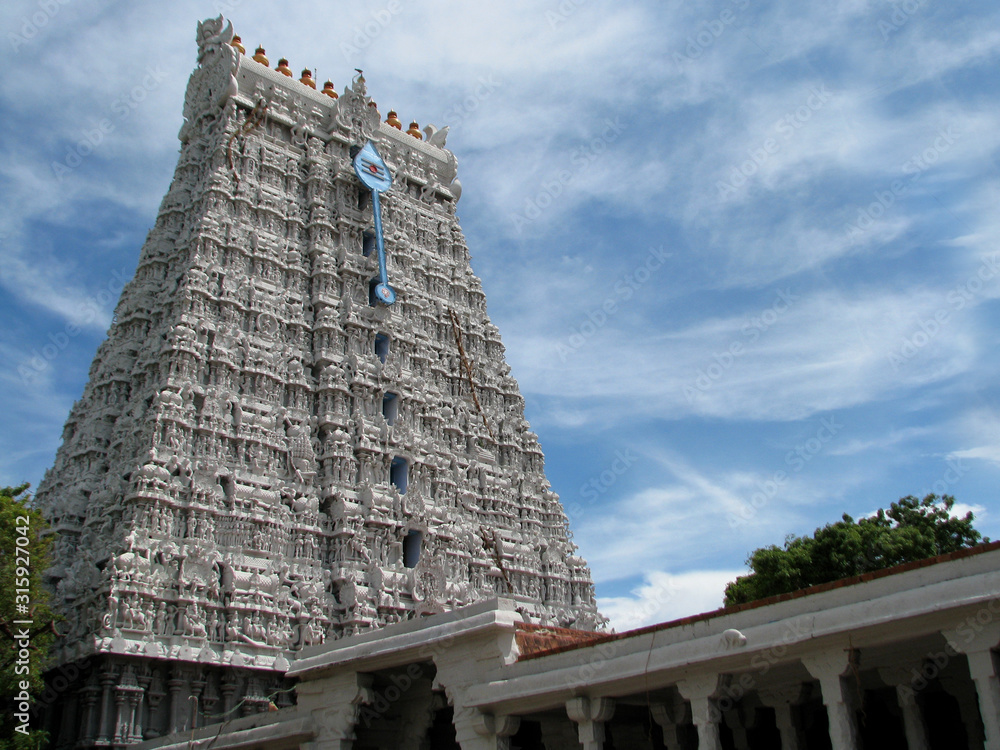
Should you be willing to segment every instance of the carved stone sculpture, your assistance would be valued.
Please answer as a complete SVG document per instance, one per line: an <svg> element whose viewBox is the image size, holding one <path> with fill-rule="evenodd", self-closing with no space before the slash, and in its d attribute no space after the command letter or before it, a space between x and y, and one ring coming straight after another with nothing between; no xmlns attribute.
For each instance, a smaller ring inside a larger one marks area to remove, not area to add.
<svg viewBox="0 0 1000 750"><path fill-rule="evenodd" d="M56 655L57 663L84 663L101 675L146 674L144 685L165 685L166 697L144 726L146 735L190 726L189 698L197 682L228 711L250 692L249 667L263 696L275 688L299 648L433 611L455 608L500 594L514 599L535 622L587 628L600 625L589 571L570 541L566 515L544 477L542 453L524 418L524 402L510 373L456 216L456 158L444 146L447 128L432 131L426 143L380 122L361 77L335 101L242 55L229 44L233 28L221 17L198 24L198 64L187 89L178 168L82 393L66 422L62 446L36 497L60 538L52 574L66 622ZM351 165L351 148L372 139L393 173L393 187L382 196L387 259L398 298L391 307L369 301L374 259L363 254L363 237L373 218ZM114 724L108 694L87 693L88 728ZM163 658L186 664L183 671L165 669Z"/></svg>

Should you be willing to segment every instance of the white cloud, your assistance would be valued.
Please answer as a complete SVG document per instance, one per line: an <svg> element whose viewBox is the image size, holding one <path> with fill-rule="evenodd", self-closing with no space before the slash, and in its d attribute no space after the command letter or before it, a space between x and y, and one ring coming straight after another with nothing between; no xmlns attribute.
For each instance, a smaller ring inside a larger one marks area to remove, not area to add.
<svg viewBox="0 0 1000 750"><path fill-rule="evenodd" d="M630 481L642 488L615 498L615 492L606 492L598 505L588 501L587 483L581 489L579 501L564 495L563 499L577 542L586 553L596 584L611 587L652 570L678 570L737 555L738 559L755 546L772 543L789 529L801 527L803 510L818 503L829 491L819 477L810 478L779 458L777 464L750 471L721 466L704 469L694 465L679 452L658 450L643 453L625 469L630 476L619 487ZM605 492L609 486L598 471L594 477ZM773 480L780 470L786 476L778 486ZM752 503L760 491L763 502Z"/></svg>
<svg viewBox="0 0 1000 750"><path fill-rule="evenodd" d="M611 627L620 632L714 610L722 606L726 584L745 574L746 570L695 570L674 575L661 571L651 571L645 575L643 584L632 590L629 596L603 597L598 600L599 609L610 621Z"/></svg>
<svg viewBox="0 0 1000 750"><path fill-rule="evenodd" d="M906 443L920 438L924 438L933 433L932 428L920 427L888 431L889 432L870 439L853 439L838 447L832 447L829 451L830 455L839 456L848 456L885 450L896 447L901 443Z"/></svg>
<svg viewBox="0 0 1000 750"><path fill-rule="evenodd" d="M941 292L920 288L903 294L873 289L857 296L826 292L799 296L792 287L772 293L761 307L726 318L704 318L689 327L658 332L627 329L614 317L575 350L573 336L527 332L506 337L522 388L528 392L577 401L598 422L609 409L615 414L670 419L694 414L731 419L797 420L819 412L849 407L950 378L973 367L978 349L974 322L951 308ZM942 309L949 313L941 334L928 337L920 326ZM524 328L530 330L532 323L525 319Z"/></svg>
<svg viewBox="0 0 1000 750"><path fill-rule="evenodd" d="M972 513L977 523L981 523L989 513L985 506L978 504L969 504L956 502L952 508L952 516L958 518L964 518L968 513Z"/></svg>
<svg viewBox="0 0 1000 750"><path fill-rule="evenodd" d="M1000 464L1000 444L992 444L990 445L984 445L973 448L955 451L950 454L948 458L952 458L963 459L961 458L983 460L994 463Z"/></svg>

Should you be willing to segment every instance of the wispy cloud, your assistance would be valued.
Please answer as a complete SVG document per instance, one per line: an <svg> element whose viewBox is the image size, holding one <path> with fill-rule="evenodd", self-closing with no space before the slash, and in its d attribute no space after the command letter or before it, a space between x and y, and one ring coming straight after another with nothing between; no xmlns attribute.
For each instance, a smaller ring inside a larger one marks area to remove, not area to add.
<svg viewBox="0 0 1000 750"><path fill-rule="evenodd" d="M612 628L620 632L718 609L722 606L726 584L745 574L746 570L698 570L673 575L662 571L653 571L645 574L642 584L631 590L628 596L602 597L598 602L601 612L609 618Z"/></svg>

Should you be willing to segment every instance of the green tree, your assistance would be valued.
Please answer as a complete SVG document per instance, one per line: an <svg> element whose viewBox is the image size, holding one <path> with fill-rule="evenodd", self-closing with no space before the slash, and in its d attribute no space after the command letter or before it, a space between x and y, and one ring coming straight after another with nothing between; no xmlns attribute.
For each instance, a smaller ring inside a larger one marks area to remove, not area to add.
<svg viewBox="0 0 1000 750"><path fill-rule="evenodd" d="M856 521L845 513L841 521L817 529L812 536L789 536L782 547L774 545L753 550L746 561L751 573L728 584L725 591L725 605L733 605L747 602L950 552L988 542L973 526L974 515L971 511L961 519L951 514L955 501L951 495L939 496L931 494L920 500L912 496L902 498L887 509L879 509L875 515Z"/></svg>
<svg viewBox="0 0 1000 750"><path fill-rule="evenodd" d="M28 484L17 487L0 487L0 694L4 703L0 713L0 750L22 750L39 748L45 744L46 732L27 724L18 716L24 695L35 696L44 688L42 674L50 648L55 638L55 617L48 603L48 593L43 584L43 573L50 565L51 536L39 536L48 526L39 512L28 507Z"/></svg>

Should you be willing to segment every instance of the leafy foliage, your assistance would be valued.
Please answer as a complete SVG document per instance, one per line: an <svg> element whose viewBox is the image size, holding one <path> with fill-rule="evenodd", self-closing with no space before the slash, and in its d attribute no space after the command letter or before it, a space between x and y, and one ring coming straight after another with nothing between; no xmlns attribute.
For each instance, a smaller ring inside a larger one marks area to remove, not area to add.
<svg viewBox="0 0 1000 750"><path fill-rule="evenodd" d="M963 518L952 517L954 497L947 495L941 497L931 494L920 500L912 496L902 498L887 510L879 509L875 515L856 521L845 513L842 520L817 529L811 537L789 536L782 548L774 545L757 549L746 559L751 573L727 584L724 601L727 606L743 603L946 553L988 542L973 526L974 515L970 512Z"/></svg>
<svg viewBox="0 0 1000 750"><path fill-rule="evenodd" d="M26 734L14 730L22 722L16 720L10 707L15 706L15 698L25 689L30 696L37 695L43 688L42 674L49 650L55 638L55 617L48 603L48 591L43 587L42 574L50 565L51 536L39 537L47 525L39 511L28 508L27 483L18 487L0 487L0 697L5 708L0 713L0 750L23 750L44 746L46 732L36 729ZM25 639L28 647L22 650ZM30 619L31 625L22 624Z"/></svg>

